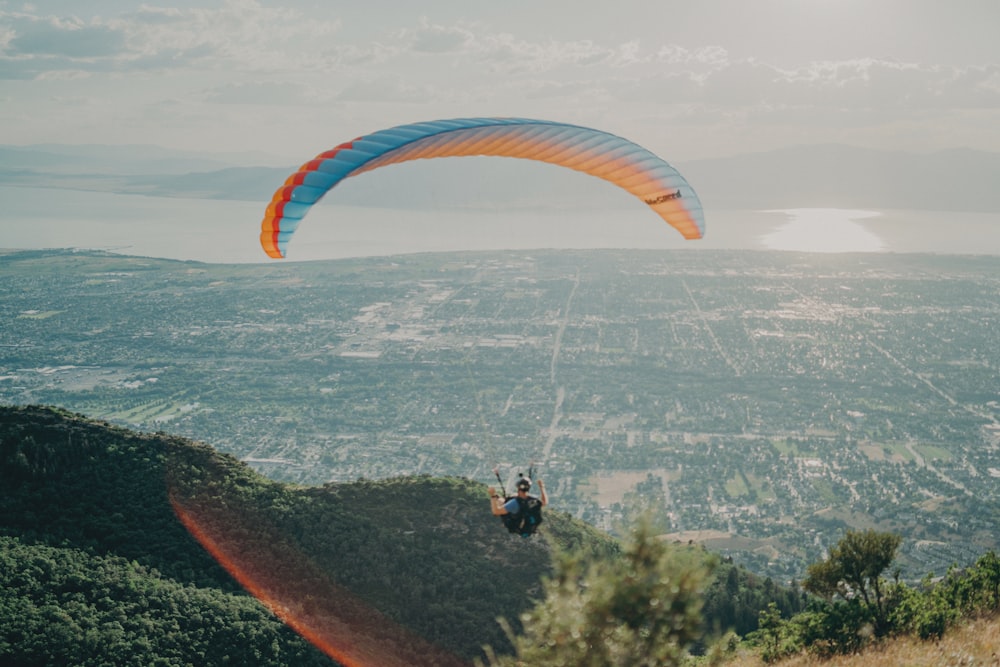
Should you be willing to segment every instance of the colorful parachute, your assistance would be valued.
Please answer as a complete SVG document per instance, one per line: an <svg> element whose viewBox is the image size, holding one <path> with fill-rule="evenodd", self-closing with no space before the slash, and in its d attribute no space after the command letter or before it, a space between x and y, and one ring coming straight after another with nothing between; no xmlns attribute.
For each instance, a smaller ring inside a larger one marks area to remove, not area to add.
<svg viewBox="0 0 1000 667"><path fill-rule="evenodd" d="M647 150L620 137L593 129L555 122L515 118L473 118L423 122L381 130L342 144L304 164L274 194L262 222L261 245L270 258L285 257L288 241L309 209L343 179L384 166L422 158L465 156L497 156L530 159L567 167L605 179L640 198L687 239L701 238L704 231L703 209L697 195L683 177L665 161Z"/></svg>

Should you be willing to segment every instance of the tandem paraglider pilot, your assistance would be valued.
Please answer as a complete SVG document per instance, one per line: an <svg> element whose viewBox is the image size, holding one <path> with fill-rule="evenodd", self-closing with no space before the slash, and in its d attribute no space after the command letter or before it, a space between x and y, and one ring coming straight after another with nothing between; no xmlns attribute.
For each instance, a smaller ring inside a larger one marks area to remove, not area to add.
<svg viewBox="0 0 1000 667"><path fill-rule="evenodd" d="M494 487L488 487L490 497L492 514L501 518L509 532L519 534L524 538L533 535L542 520L541 508L548 503L543 480L538 480L539 496L529 495L532 485L531 478L521 475L516 485L516 496L506 497L497 494Z"/></svg>

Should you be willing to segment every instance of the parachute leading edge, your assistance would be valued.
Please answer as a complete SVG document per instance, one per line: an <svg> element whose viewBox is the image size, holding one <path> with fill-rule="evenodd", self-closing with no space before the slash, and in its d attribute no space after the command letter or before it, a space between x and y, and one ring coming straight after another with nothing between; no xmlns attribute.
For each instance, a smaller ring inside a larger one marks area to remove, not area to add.
<svg viewBox="0 0 1000 667"><path fill-rule="evenodd" d="M357 138L324 152L302 165L274 194L263 219L260 239L264 251L272 258L285 258L288 241L309 209L343 179L381 167L417 159L465 156L490 156L523 158L555 164L600 177L626 190L642 200L686 239L700 239L704 233L704 217L701 203L693 189L674 167L651 152L623 138L597 130L558 122L513 118L472 118L432 121L394 127Z"/></svg>

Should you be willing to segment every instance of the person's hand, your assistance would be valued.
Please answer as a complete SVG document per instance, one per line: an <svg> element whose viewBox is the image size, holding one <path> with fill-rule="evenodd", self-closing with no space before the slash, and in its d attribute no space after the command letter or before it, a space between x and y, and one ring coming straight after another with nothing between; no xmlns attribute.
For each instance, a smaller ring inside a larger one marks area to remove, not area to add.
<svg viewBox="0 0 1000 667"><path fill-rule="evenodd" d="M488 495L492 497L496 495L496 492L494 487L490 486L489 488L488 486Z"/></svg>
<svg viewBox="0 0 1000 667"><path fill-rule="evenodd" d="M539 478L538 483L539 487L542 489L544 489L544 481L540 479Z"/></svg>

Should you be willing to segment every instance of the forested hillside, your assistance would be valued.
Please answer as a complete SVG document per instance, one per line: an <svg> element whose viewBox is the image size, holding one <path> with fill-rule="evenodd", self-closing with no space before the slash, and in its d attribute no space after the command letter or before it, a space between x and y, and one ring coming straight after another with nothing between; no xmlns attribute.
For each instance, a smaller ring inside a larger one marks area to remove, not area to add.
<svg viewBox="0 0 1000 667"><path fill-rule="evenodd" d="M300 488L267 480L239 461L202 444L164 434L141 434L48 407L0 407L0 644L0 662L19 664L217 664L292 665L329 664L329 656L347 664L464 664L489 644L502 651L509 645L495 619L502 615L514 622L537 598L556 551L575 549L597 556L614 556L618 546L607 537L557 511L548 512L542 535L528 540L508 535L488 512L484 484L462 479L405 478ZM774 600L788 613L801 607L799 595L724 562L705 603L707 629L754 629L759 610ZM308 637L320 653L287 626Z"/></svg>

